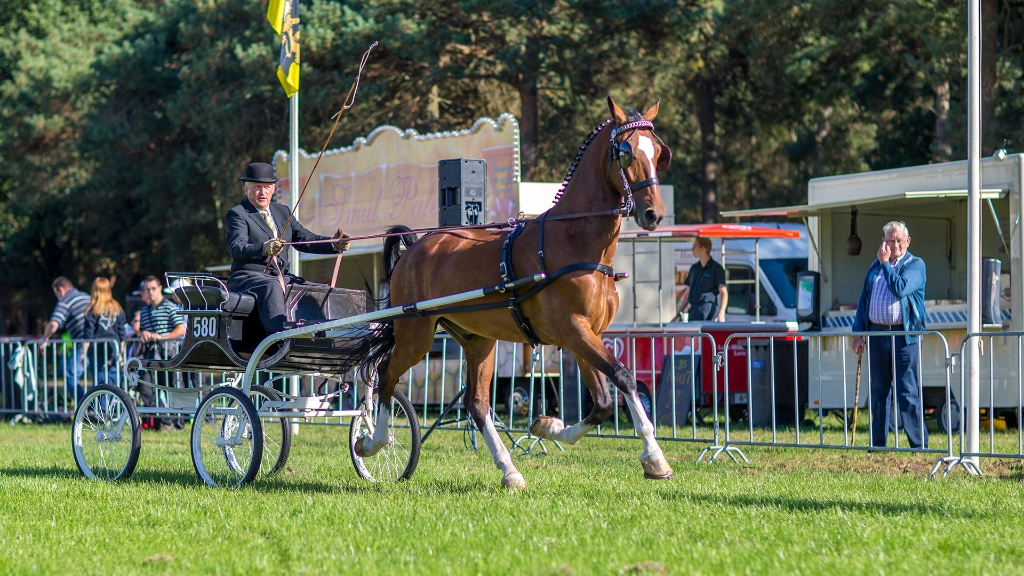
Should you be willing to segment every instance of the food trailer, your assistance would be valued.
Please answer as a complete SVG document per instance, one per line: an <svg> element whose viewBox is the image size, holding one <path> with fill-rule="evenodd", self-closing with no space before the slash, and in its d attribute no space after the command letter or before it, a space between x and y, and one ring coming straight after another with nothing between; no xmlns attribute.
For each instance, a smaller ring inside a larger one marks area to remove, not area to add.
<svg viewBox="0 0 1024 576"><path fill-rule="evenodd" d="M805 221L810 239L809 268L820 273L821 326L824 331L850 331L865 276L882 240L882 225L893 220L904 221L911 234L910 252L923 259L927 267L926 326L944 336L952 354L958 352L967 327L967 161L954 162L812 179L808 187L808 203L804 205L724 212L727 217L783 217ZM985 159L981 161L983 216L982 249L988 284L985 326L986 332L1019 331L1024 329L1021 254L1021 192L1024 185L1024 155L1016 154ZM810 354L809 367L816 380L809 386L810 408L836 409L853 405L856 357L849 348L849 338L823 338L820 359L816 350ZM1019 399L1017 373L1017 339L996 337L986 353L994 360L992 405L997 408L1016 409ZM941 339L936 337L926 337L923 344L921 363L925 410L930 416L945 407L946 358ZM990 361L982 359L981 381L988 384ZM989 386L981 386L981 407L990 405ZM861 393L861 405L866 405L866 395Z"/></svg>

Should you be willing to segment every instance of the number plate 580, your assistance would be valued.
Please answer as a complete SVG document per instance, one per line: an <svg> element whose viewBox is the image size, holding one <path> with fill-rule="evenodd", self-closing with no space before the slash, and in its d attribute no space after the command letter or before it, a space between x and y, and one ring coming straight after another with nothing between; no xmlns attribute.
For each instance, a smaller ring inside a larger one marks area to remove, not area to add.
<svg viewBox="0 0 1024 576"><path fill-rule="evenodd" d="M218 334L217 317L194 317L193 322L193 336L197 338L215 338Z"/></svg>

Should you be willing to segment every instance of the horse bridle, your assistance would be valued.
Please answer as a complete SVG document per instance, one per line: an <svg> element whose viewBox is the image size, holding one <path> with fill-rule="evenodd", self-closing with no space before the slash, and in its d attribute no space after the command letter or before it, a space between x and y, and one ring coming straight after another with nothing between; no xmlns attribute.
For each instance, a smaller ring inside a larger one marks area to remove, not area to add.
<svg viewBox="0 0 1024 576"><path fill-rule="evenodd" d="M629 142L635 132L640 129L649 130L663 148L663 154L668 154L671 161L671 151L654 131L654 125L650 120L640 119L615 127L611 132L609 150L609 166L616 162L623 190L624 204L627 216L632 215L635 210L635 203L633 199L633 193L644 188L655 185L660 185L660 181L656 176L630 185L625 174L625 169L631 165L634 157L632 147ZM623 142L616 142L617 136L626 132L630 133Z"/></svg>

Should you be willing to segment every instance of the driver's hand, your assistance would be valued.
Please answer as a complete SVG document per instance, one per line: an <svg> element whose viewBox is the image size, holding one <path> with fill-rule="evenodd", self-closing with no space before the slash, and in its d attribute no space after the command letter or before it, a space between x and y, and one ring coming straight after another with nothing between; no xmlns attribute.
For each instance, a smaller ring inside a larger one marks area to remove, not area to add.
<svg viewBox="0 0 1024 576"><path fill-rule="evenodd" d="M345 233L339 228L333 238L340 240L332 244L336 252L340 253L346 251L350 248L350 241L346 240L351 237L349 234Z"/></svg>
<svg viewBox="0 0 1024 576"><path fill-rule="evenodd" d="M270 258L278 256L282 251L284 247L284 242L279 238L272 238L263 244L263 255Z"/></svg>

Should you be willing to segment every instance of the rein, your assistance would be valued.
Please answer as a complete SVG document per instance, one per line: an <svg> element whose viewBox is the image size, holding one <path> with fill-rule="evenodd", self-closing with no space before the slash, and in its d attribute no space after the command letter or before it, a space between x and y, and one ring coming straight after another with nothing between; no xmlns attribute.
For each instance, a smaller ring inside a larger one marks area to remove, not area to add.
<svg viewBox="0 0 1024 576"><path fill-rule="evenodd" d="M510 219L506 222L497 222L485 224L414 229L406 232L383 233L358 236L351 236L345 239L351 241L381 238L406 235L411 233L424 234L447 231L490 229L498 230L512 228L518 225L531 223L540 221L540 217L528 219L524 218ZM624 216L625 214L622 207L610 210L549 216L544 219L549 220L562 220L583 218L597 216ZM338 242L336 239L326 239L322 240L285 242L285 245L307 245Z"/></svg>

